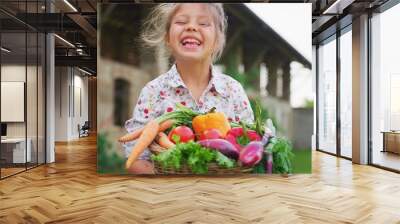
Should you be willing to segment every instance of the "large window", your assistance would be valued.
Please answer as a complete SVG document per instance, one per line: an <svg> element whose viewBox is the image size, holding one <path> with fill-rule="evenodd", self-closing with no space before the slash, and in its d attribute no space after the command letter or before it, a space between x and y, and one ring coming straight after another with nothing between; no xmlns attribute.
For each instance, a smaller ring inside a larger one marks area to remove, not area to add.
<svg viewBox="0 0 400 224"><path fill-rule="evenodd" d="M317 110L318 116L318 148L319 150L335 154L347 158L352 158L352 28L350 24L339 32L340 36L333 35L319 45L318 52L318 106Z"/></svg>
<svg viewBox="0 0 400 224"><path fill-rule="evenodd" d="M325 43L319 45L318 52L318 93L318 107L318 149L332 153L336 153L336 40L334 35L332 38Z"/></svg>
<svg viewBox="0 0 400 224"><path fill-rule="evenodd" d="M352 37L351 26L348 26L343 32L340 37L340 154L345 157L352 158Z"/></svg>
<svg viewBox="0 0 400 224"><path fill-rule="evenodd" d="M371 20L372 38L372 54L371 92L371 125L372 151L371 155L373 164L397 170L400 170L400 102L399 98L400 94L400 65L399 61L400 43L400 34L398 31L398 24L400 20L400 4L399 4L379 14L374 15Z"/></svg>

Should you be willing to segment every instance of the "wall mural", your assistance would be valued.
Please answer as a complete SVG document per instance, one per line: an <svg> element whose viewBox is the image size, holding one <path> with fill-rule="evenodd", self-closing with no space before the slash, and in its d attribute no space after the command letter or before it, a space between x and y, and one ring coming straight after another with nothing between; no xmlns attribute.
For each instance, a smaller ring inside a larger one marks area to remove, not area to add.
<svg viewBox="0 0 400 224"><path fill-rule="evenodd" d="M311 144L313 103L309 103L310 99L304 99L305 104L300 113L298 108L291 106L291 94L296 94L291 88L294 61L311 77L310 62L306 57L292 46L249 6L244 4L198 3L167 3L163 4L100 4L99 24L100 36L100 52L98 62L98 172L115 174L202 175L251 174L278 174L311 173ZM304 4L302 17L311 19L311 4ZM310 39L309 52L311 56L311 38L304 30L297 33L298 38ZM311 29L311 22L306 22L303 29ZM298 135L292 131L302 129L304 133ZM262 3L257 6L279 6ZM279 9L284 11L286 4L281 4Z"/></svg>

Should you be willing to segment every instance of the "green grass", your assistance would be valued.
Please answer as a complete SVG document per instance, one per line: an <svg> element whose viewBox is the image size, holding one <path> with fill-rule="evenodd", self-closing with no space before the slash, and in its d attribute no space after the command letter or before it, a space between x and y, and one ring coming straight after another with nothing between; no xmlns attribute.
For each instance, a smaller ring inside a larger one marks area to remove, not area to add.
<svg viewBox="0 0 400 224"><path fill-rule="evenodd" d="M294 157L292 161L293 169L293 173L296 174L307 174L311 173L312 167L312 158L311 149L294 149L293 152L295 156Z"/></svg>

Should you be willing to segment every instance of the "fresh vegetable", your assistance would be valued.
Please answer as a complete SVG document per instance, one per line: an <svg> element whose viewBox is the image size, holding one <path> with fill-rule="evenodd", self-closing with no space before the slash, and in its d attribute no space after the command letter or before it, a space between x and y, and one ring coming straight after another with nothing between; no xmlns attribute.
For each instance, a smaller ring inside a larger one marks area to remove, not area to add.
<svg viewBox="0 0 400 224"><path fill-rule="evenodd" d="M132 132L129 133L123 136L118 139L119 142L123 143L137 139L142 133L144 128L144 127L137 129Z"/></svg>
<svg viewBox="0 0 400 224"><path fill-rule="evenodd" d="M187 126L191 124L194 117L195 117L201 114L196 112L195 112L187 107L186 107L179 103L176 104L176 108L174 111L167 113L164 114L157 118L156 119L159 123L163 123L161 122L172 119L175 121L174 125L187 125Z"/></svg>
<svg viewBox="0 0 400 224"><path fill-rule="evenodd" d="M267 151L271 152L273 156L273 172L276 173L287 174L291 173L293 169L292 165L291 160L294 156L293 152L292 151L292 145L287 139L278 137L275 137L270 139L269 143L267 146Z"/></svg>
<svg viewBox="0 0 400 224"><path fill-rule="evenodd" d="M215 151L216 158L215 159L217 163L220 167L226 168L230 168L234 167L236 163L235 162L234 160L230 159L226 156L218 151Z"/></svg>
<svg viewBox="0 0 400 224"><path fill-rule="evenodd" d="M159 162L163 168L167 168L180 169L181 166L183 162L183 158L182 151L186 150L186 144L193 143L191 142L187 143L185 143L179 144L174 147L170 149L160 153L157 155L154 154L151 156L152 160Z"/></svg>
<svg viewBox="0 0 400 224"><path fill-rule="evenodd" d="M254 141L260 141L261 139L260 135L258 135L256 131L252 130L247 130L247 128L245 127L234 127L228 131L227 136L224 138L230 142L237 148L241 151L242 147L243 146L248 144L249 142ZM245 135L242 133L246 133L246 135Z"/></svg>
<svg viewBox="0 0 400 224"><path fill-rule="evenodd" d="M144 127L143 127L125 135L118 140L119 142L124 143L135 140L136 139L141 135L144 129ZM167 120L166 120L161 123L160 123L158 131L161 132L165 131L166 130L174 125L175 121L171 119Z"/></svg>
<svg viewBox="0 0 400 224"><path fill-rule="evenodd" d="M171 141L170 141L168 137L164 132L159 132L161 133L158 133L156 140L161 147L168 149L173 147L176 145Z"/></svg>
<svg viewBox="0 0 400 224"><path fill-rule="evenodd" d="M157 155L152 155L152 159L160 163L162 167L167 168L171 168L176 170L180 168L183 164L187 164L190 168L193 173L198 174L206 174L208 171L208 164L212 162L216 162L220 167L227 168L232 168L237 164L232 160L215 150L211 150L203 147L199 144L195 142L191 141L190 142L177 144L176 146L168 150Z"/></svg>
<svg viewBox="0 0 400 224"><path fill-rule="evenodd" d="M259 163L252 167L252 173L257 173L257 174L261 173L263 174L267 173L267 158L264 153L264 155Z"/></svg>
<svg viewBox="0 0 400 224"><path fill-rule="evenodd" d="M220 130L223 138L224 137L225 137L227 133L231 128L230 124L224 113L216 112L214 107L210 112L204 115L199 115L195 117L192 121L192 125L196 135L201 135L205 130L214 128Z"/></svg>
<svg viewBox="0 0 400 224"><path fill-rule="evenodd" d="M132 150L131 154L125 164L127 169L133 164L146 147L148 147L154 139L159 131L160 130L164 131L173 125L186 124L191 124L192 119L199 114L182 105L183 104L176 104L176 110L172 112L164 114L157 118L147 123L143 128L136 131L127 136L122 137L120 140L121 142L125 142L133 140L138 138L136 143ZM161 130L160 128L160 124L163 124ZM166 122L165 125L162 123Z"/></svg>
<svg viewBox="0 0 400 224"><path fill-rule="evenodd" d="M195 139L195 136L193 132L189 127L185 126L178 126L170 131L168 136L169 140L175 143L175 144L179 142L187 142Z"/></svg>
<svg viewBox="0 0 400 224"><path fill-rule="evenodd" d="M233 145L228 141L224 139L206 139L208 140L203 140L196 142L199 144L203 146L208 148L217 150L226 156L228 156L228 157L236 160L239 156L239 152L235 146Z"/></svg>
<svg viewBox="0 0 400 224"><path fill-rule="evenodd" d="M264 147L263 143L260 141L253 141L244 147L240 153L239 159L240 161L243 166L250 166L250 167L255 165L261 161L263 155Z"/></svg>
<svg viewBox="0 0 400 224"><path fill-rule="evenodd" d="M228 141L233 145L234 145L236 149L240 152L242 148L242 146L241 145L237 143L236 138L235 136L231 134L226 134L228 135L224 138Z"/></svg>
<svg viewBox="0 0 400 224"><path fill-rule="evenodd" d="M144 128L142 133L138 139L131 152L126 162L126 167L128 170L131 166L136 160L151 143L152 143L156 136L158 132L159 128L159 124L156 120L152 120L146 124Z"/></svg>
<svg viewBox="0 0 400 224"><path fill-rule="evenodd" d="M255 130L258 135L259 133L259 136L263 136L265 132L265 114L263 114L263 113L260 102L257 100L258 101L255 101L253 112L254 110L254 123L245 123L241 121L242 122L230 122L231 127L235 128L236 127L240 127L252 130ZM272 125L272 123L271 119L267 119L267 124L268 122L269 121Z"/></svg>
<svg viewBox="0 0 400 224"><path fill-rule="evenodd" d="M217 139L222 138L222 135L220 130L218 129L213 128L211 129L206 130L199 136L199 140L212 139Z"/></svg>
<svg viewBox="0 0 400 224"><path fill-rule="evenodd" d="M256 131L252 130L247 130L247 136L250 140L251 141L261 141L261 139L260 135L258 135Z"/></svg>
<svg viewBox="0 0 400 224"><path fill-rule="evenodd" d="M265 155L267 158L265 170L268 171L265 173L272 174L273 168L273 157L272 153L265 153Z"/></svg>
<svg viewBox="0 0 400 224"><path fill-rule="evenodd" d="M234 136L234 137L238 137L243 135L243 128L241 127L235 127L233 128L232 128L229 130L227 134L230 134Z"/></svg>
<svg viewBox="0 0 400 224"><path fill-rule="evenodd" d="M248 144L241 150L239 158L240 161L243 166L253 166L257 164L262 160L264 151L264 146L267 144L269 140L269 136L265 133L261 141L253 141Z"/></svg>
<svg viewBox="0 0 400 224"><path fill-rule="evenodd" d="M254 129L258 134L263 135L264 135L264 123L262 117L262 109L259 101L256 101L255 104L254 119L255 117L255 129Z"/></svg>

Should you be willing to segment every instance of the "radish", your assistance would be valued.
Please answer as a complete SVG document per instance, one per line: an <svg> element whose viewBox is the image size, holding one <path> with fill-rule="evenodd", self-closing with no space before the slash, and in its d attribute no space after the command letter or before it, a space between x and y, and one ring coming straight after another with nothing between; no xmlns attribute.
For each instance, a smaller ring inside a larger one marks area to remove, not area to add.
<svg viewBox="0 0 400 224"><path fill-rule="evenodd" d="M241 162L243 166L249 166L251 167L257 164L261 161L263 155L264 149L264 147L267 143L269 139L269 135L265 134L262 138L262 140L260 141L253 141L246 145L240 152L239 159ZM272 160L271 163L269 164L272 164Z"/></svg>
<svg viewBox="0 0 400 224"><path fill-rule="evenodd" d="M217 150L226 156L233 159L237 160L239 156L239 151L233 144L228 141L224 139L206 139L208 140L203 140L196 142L198 143L204 147L213 149Z"/></svg>
<svg viewBox="0 0 400 224"><path fill-rule="evenodd" d="M255 141L251 142L244 147L240 153L239 159L242 165L245 166L251 167L255 165L261 161L263 153L264 147L263 143L260 141Z"/></svg>
<svg viewBox="0 0 400 224"><path fill-rule="evenodd" d="M185 126L182 125L175 128L170 131L168 136L169 140L176 144L179 143L175 140L179 139L180 144L181 143L190 141L195 139L195 136L193 132L189 127ZM174 136L177 136L177 139L174 138Z"/></svg>
<svg viewBox="0 0 400 224"><path fill-rule="evenodd" d="M252 130L247 130L247 135L251 142L252 141L261 141L262 137L261 139L260 135L258 135L256 131Z"/></svg>
<svg viewBox="0 0 400 224"><path fill-rule="evenodd" d="M238 138L243 136L244 135L244 131L242 127L236 127L229 130L225 138L227 140L237 147L240 151L241 150L241 146L238 141ZM261 141L262 139L262 138L256 131L252 130L247 130L246 133L246 135L250 141Z"/></svg>
<svg viewBox="0 0 400 224"><path fill-rule="evenodd" d="M203 132L199 137L199 140L214 139L220 139L222 138L222 134L220 130L213 128L212 129L208 129Z"/></svg>
<svg viewBox="0 0 400 224"><path fill-rule="evenodd" d="M226 135L225 139L235 146L239 152L240 152L242 148L240 144L237 143L236 138L235 136L231 134L227 134L227 137Z"/></svg>
<svg viewBox="0 0 400 224"><path fill-rule="evenodd" d="M236 137L242 136L243 134L243 128L241 127L233 127L235 128L231 128L228 132L228 134L231 134L235 136Z"/></svg>

